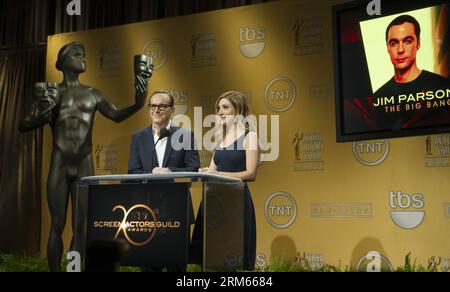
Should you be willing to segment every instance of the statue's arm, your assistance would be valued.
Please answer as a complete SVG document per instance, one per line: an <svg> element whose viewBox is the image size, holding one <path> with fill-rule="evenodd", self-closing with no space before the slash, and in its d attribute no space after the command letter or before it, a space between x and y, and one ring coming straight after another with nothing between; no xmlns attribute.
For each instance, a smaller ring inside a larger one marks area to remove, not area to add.
<svg viewBox="0 0 450 292"><path fill-rule="evenodd" d="M100 91L95 90L96 96L100 99L98 108L101 114L107 118L112 120L116 122L120 122L126 119L143 107L145 103L148 91L148 80L140 76L136 76L135 89L136 89L135 98L135 104L120 110L113 104L109 101L107 97L103 95Z"/></svg>
<svg viewBox="0 0 450 292"><path fill-rule="evenodd" d="M35 104L33 104L32 107L31 112L20 122L19 126L19 130L22 132L33 130L42 126L51 121L52 117L52 115L51 111L49 112L40 112Z"/></svg>

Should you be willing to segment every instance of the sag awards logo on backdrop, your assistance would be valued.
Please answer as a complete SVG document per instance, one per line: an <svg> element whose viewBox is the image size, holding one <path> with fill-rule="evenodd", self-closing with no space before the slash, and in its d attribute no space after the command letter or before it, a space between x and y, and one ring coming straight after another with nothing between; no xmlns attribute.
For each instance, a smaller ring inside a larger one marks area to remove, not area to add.
<svg viewBox="0 0 450 292"><path fill-rule="evenodd" d="M269 82L265 89L265 103L268 109L277 112L284 112L288 110L294 103L296 98L296 87L293 81L286 77L278 77Z"/></svg>
<svg viewBox="0 0 450 292"><path fill-rule="evenodd" d="M99 63L99 78L107 78L120 76L121 72L121 62L122 62L120 49L115 46L104 46L99 49L98 53L99 59L98 57Z"/></svg>
<svg viewBox="0 0 450 292"><path fill-rule="evenodd" d="M377 251L371 251L361 257L358 262L356 266L356 271L359 272L393 272L393 267L389 260L384 256L382 255Z"/></svg>
<svg viewBox="0 0 450 292"><path fill-rule="evenodd" d="M118 156L117 145L113 144L108 145L104 144L96 144L93 155L94 159L94 165L96 174L111 174L117 172L117 158Z"/></svg>
<svg viewBox="0 0 450 292"><path fill-rule="evenodd" d="M267 220L272 226L276 228L281 229L287 228L292 225L296 218L297 214L297 206L295 201L293 197L289 194L285 192L275 192L270 195L266 200L265 205L265 216Z"/></svg>
<svg viewBox="0 0 450 292"><path fill-rule="evenodd" d="M218 94L207 94L200 97L202 108L203 111L208 114L215 114L215 104Z"/></svg>
<svg viewBox="0 0 450 292"><path fill-rule="evenodd" d="M304 252L303 254L299 253L298 252L294 261L298 264L307 263L308 266L314 270L322 269L325 265L325 258L324 254L320 253L306 253Z"/></svg>
<svg viewBox="0 0 450 292"><path fill-rule="evenodd" d="M300 133L296 132L292 140L292 143L294 151L294 171L317 171L324 170L325 166L325 162L323 160L324 143L320 133Z"/></svg>
<svg viewBox="0 0 450 292"><path fill-rule="evenodd" d="M450 167L450 134L441 134L443 135L427 136L425 140L425 152L424 161L425 167Z"/></svg>
<svg viewBox="0 0 450 292"><path fill-rule="evenodd" d="M120 209L123 213L123 217L122 221L106 221L98 220L93 222L93 227L96 229L117 229L117 230L113 239L117 240L122 234L130 244L140 247L148 244L154 237L158 228L173 229L179 229L182 224L178 221L158 221L156 216L157 210L152 210L152 208L143 204L139 204L132 207L128 210L123 206L119 205L114 207L112 211L114 212Z"/></svg>
<svg viewBox="0 0 450 292"><path fill-rule="evenodd" d="M310 209L312 219L313 218L369 218L373 217L373 207L371 203L312 203Z"/></svg>
<svg viewBox="0 0 450 292"><path fill-rule="evenodd" d="M444 258L442 261L444 270L446 271L450 271L450 258Z"/></svg>
<svg viewBox="0 0 450 292"><path fill-rule="evenodd" d="M374 140L376 141L367 141L353 142L353 148L352 146L353 155L358 162L366 166L376 166L382 163L387 158L390 149L390 145L388 140L378 140L380 141Z"/></svg>
<svg viewBox="0 0 450 292"><path fill-rule="evenodd" d="M450 203L445 203L444 206L444 214L445 218L450 219Z"/></svg>
<svg viewBox="0 0 450 292"><path fill-rule="evenodd" d="M390 213L391 218L394 223L401 228L406 229L413 229L420 225L424 219L425 213L423 209L425 205L424 198L423 194L417 193L411 195L404 193L400 191L390 191L389 196L389 202L391 210Z"/></svg>
<svg viewBox="0 0 450 292"><path fill-rule="evenodd" d="M154 63L154 69L155 71L160 69L165 63L167 58L167 50L166 46L163 41L159 40L150 40L144 47L142 54L148 56L152 58Z"/></svg>
<svg viewBox="0 0 450 292"><path fill-rule="evenodd" d="M191 40L191 66L195 68L196 67L201 67L216 66L216 48L217 44L215 34L213 33L193 33Z"/></svg>
<svg viewBox="0 0 450 292"><path fill-rule="evenodd" d="M313 99L320 99L329 98L331 95L331 90L330 85L326 84L314 84L310 86L310 98Z"/></svg>
<svg viewBox="0 0 450 292"><path fill-rule="evenodd" d="M323 53L324 48L323 35L323 22L319 19L303 19L297 18L294 23L292 27L294 38L294 55L299 56L305 55L318 54Z"/></svg>
<svg viewBox="0 0 450 292"><path fill-rule="evenodd" d="M260 55L264 51L266 44L266 32L265 28L261 27L255 28L248 27L240 28L240 51L242 55L248 58L254 58Z"/></svg>

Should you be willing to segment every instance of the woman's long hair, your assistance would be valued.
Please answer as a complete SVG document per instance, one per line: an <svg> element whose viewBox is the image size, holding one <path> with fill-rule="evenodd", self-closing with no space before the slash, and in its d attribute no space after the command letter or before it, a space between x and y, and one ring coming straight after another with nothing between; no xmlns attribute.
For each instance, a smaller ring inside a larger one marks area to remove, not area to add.
<svg viewBox="0 0 450 292"><path fill-rule="evenodd" d="M238 126L244 127L246 134L250 129L250 125L246 119L249 114L249 108L247 104L245 96L243 93L236 91L227 91L219 96L215 104L216 115L218 114L219 108L219 104L222 99L228 100L233 106L236 110L235 120L236 120ZM217 120L216 125L217 125L216 138L217 145L220 145L221 142L225 140L226 132L226 124L220 126L220 124Z"/></svg>

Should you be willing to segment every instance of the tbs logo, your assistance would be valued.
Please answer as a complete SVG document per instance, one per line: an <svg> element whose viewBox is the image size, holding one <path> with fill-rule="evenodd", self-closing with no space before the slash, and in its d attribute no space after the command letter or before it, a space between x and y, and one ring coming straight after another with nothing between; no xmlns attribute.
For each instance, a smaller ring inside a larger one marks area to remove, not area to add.
<svg viewBox="0 0 450 292"><path fill-rule="evenodd" d="M424 196L418 193L411 195L409 195L400 191L391 191L389 194L389 198L390 208L397 211L391 211L390 214L391 218L396 225L404 229L413 229L420 225L424 218L425 214L424 210L418 211L424 208ZM416 210L412 211L411 212L411 208Z"/></svg>
<svg viewBox="0 0 450 292"><path fill-rule="evenodd" d="M240 50L243 55L248 58L254 58L260 55L263 51L265 47L266 43L265 44L266 33L264 28L240 28Z"/></svg>

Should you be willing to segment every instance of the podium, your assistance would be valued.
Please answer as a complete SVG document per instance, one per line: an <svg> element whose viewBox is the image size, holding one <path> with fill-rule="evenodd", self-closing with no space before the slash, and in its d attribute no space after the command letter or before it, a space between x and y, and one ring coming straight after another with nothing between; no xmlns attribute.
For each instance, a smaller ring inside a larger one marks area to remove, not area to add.
<svg viewBox="0 0 450 292"><path fill-rule="evenodd" d="M203 270L222 271L235 271L243 268L244 242L244 184L242 180L207 174L192 172L177 172L164 174L106 175L85 177L81 179L77 193L76 219L80 227L74 230L74 250L79 251L82 255L96 244L103 242L114 242L124 246L126 251L120 262L122 266L179 268L189 263L189 227L191 220L189 191L192 184L201 184L203 207Z"/></svg>

